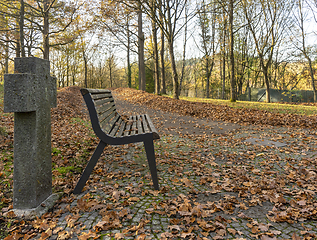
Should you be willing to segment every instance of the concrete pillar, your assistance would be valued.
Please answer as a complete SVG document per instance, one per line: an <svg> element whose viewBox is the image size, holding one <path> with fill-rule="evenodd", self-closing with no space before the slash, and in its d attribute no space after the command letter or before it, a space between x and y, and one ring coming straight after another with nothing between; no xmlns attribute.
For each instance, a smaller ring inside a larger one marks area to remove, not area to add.
<svg viewBox="0 0 317 240"><path fill-rule="evenodd" d="M15 74L6 74L4 77L4 112L14 112L14 167L13 204L13 208L23 210L33 209L38 207L52 195L52 173L51 150L51 118L50 109L56 106L56 78L50 76L50 64L48 60L32 57L28 58L15 58Z"/></svg>

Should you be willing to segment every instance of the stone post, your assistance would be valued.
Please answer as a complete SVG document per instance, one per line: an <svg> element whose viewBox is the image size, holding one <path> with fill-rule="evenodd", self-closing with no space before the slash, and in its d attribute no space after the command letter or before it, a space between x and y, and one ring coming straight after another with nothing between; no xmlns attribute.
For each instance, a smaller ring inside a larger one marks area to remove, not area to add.
<svg viewBox="0 0 317 240"><path fill-rule="evenodd" d="M48 60L32 57L28 58L15 58L15 65L14 74L6 74L4 77L4 112L14 112L14 166L13 205L13 209L24 211L14 211L20 215L26 215L33 214L38 215L38 213L34 213L34 209L43 207L47 205L45 201L50 201L51 197L56 198L52 193L52 173L51 150L51 116L50 109L56 106L56 78L50 76L50 64Z"/></svg>

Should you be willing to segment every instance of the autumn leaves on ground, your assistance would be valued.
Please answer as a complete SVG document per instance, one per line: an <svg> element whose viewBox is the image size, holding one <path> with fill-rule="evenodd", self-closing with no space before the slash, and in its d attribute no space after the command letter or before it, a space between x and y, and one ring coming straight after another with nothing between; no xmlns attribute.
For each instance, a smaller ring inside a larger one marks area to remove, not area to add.
<svg viewBox="0 0 317 240"><path fill-rule="evenodd" d="M224 239L227 234L236 235L240 232L226 226L230 220L220 218L211 220L210 214L223 211L224 214L233 213L238 205L240 209L247 209L251 206L260 205L266 200L275 205L268 217L273 222L292 222L316 219L317 205L314 193L317 189L316 180L316 158L309 157L297 163L294 159L281 159L278 155L262 153L255 155L256 151L264 151L258 147L253 147L254 151L226 154L225 150L202 155L211 144L205 136L188 136L196 150L182 156L183 148L190 148L185 139L174 142L167 139L168 144L156 143L158 167L176 175L170 185L165 184L160 192L142 191L142 188L126 187L126 191L118 190L116 183L105 187L104 180L126 178L139 173L134 171L114 174L110 170L108 161L115 161L128 152L125 146L107 147L104 155L112 156L111 160L99 161L90 179L87 183L86 189L103 189L111 198L112 204L104 204L102 199L91 199L87 196L79 200L76 206L70 207L75 198L71 192L98 142L92 131L78 86L58 90L58 107L52 110L52 149L53 171L53 192L63 192L62 197L53 209L40 219L26 221L10 216L4 218L3 213L8 212L12 207L13 147L13 115L0 112L0 238L11 239L29 239L40 235L44 240L53 235L58 235L60 239L68 239L72 234L57 226L58 218L66 212L70 212L66 223L81 239L96 238L102 235L102 231L121 228L123 222L129 219L129 211L125 208L118 208L118 205L130 206L139 200L138 195L143 196L147 194L167 194L166 200L146 210L150 216L153 212L171 217L169 232L160 233L161 238L201 239L212 231L216 233L215 239ZM135 90L122 88L114 90L119 98L149 107L179 114L225 121L248 125L281 126L295 128L298 133L303 129L317 130L317 117L286 114L275 114L264 111L245 109L236 109L204 103L198 103L176 100ZM83 226L76 226L76 221L82 212L97 211L103 216L103 220L88 231L82 233ZM199 186L210 188L208 194L216 194L222 191L238 193L237 197L223 197L214 202L197 200L197 196L204 193L194 186L194 178ZM148 232L143 228L147 223L146 218L136 226L131 226L111 237L122 239L126 236L134 236L145 240ZM248 219L250 228L255 237L265 239L274 239L276 232L269 231L269 225L260 224ZM241 143L241 139L224 139L220 137L212 144L229 148ZM189 193L174 196L171 192L181 184ZM307 232L300 238L295 234L293 239L315 239ZM267 157L268 161L256 162L257 156ZM280 173L274 170L277 164L283 169ZM315 136L309 136L307 141L316 141ZM226 164L220 165L216 159L225 160ZM237 217L244 218L243 213ZM163 186L166 180L161 179Z"/></svg>

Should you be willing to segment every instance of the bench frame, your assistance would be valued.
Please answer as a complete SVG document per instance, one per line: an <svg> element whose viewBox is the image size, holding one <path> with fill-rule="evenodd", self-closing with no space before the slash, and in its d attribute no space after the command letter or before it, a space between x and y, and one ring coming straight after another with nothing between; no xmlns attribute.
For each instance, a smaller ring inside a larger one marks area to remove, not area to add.
<svg viewBox="0 0 317 240"><path fill-rule="evenodd" d="M154 148L154 140L160 138L152 122L147 114L141 116L146 119L150 127L146 132L140 134L132 133L130 135L118 137L112 136L104 131L102 129L99 122L98 115L93 98L92 99L92 94L110 94L112 99L111 91L107 90L99 89L80 89L81 92L86 103L88 109L92 127L96 135L100 140L98 145L88 163L86 167L73 192L75 194L80 194L104 149L108 145L122 145L132 143L143 142L145 149L153 184L155 190L159 190ZM140 117L140 116L131 116L130 119L136 119ZM116 121L113 125L112 130L115 126L115 123L118 121L118 117ZM115 110L116 114L120 116Z"/></svg>

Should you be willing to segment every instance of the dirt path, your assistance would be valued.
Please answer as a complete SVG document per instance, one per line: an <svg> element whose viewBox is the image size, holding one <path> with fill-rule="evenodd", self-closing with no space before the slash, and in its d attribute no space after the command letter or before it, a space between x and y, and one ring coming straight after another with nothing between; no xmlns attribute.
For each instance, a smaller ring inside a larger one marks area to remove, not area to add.
<svg viewBox="0 0 317 240"><path fill-rule="evenodd" d="M205 135L209 136L223 134L234 131L240 128L240 125L236 124L219 121L213 121L206 119L201 119L193 117L187 116L182 116L178 114L173 113L165 112L161 110L155 110L142 105L132 104L127 101L122 100L115 98L117 109L120 114L129 115L142 114L147 113L151 118L159 133L169 135L167 134L178 135L193 135L191 134L200 135Z"/></svg>

